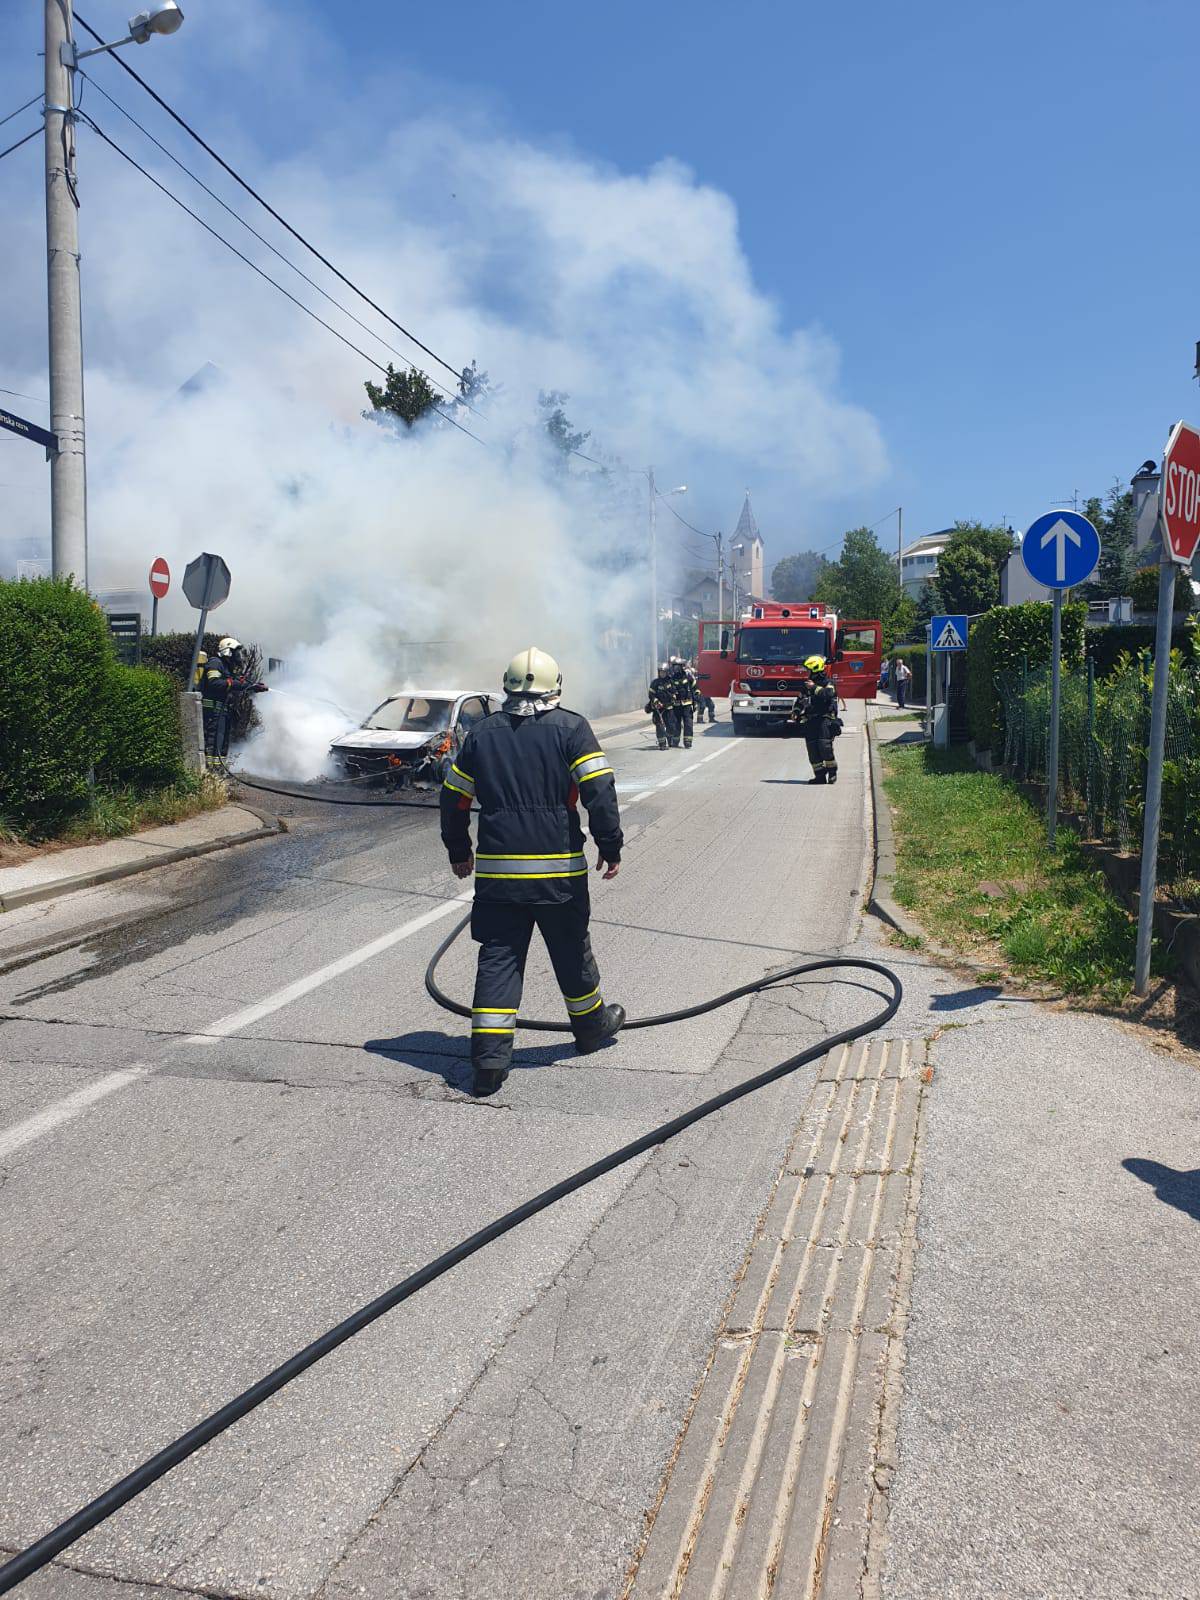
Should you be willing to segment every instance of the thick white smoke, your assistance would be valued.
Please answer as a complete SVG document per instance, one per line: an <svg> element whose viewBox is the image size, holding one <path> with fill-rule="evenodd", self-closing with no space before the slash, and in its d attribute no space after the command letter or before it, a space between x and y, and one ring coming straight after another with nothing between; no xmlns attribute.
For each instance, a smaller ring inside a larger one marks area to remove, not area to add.
<svg viewBox="0 0 1200 1600"><path fill-rule="evenodd" d="M142 587L151 558L165 554L177 579L161 625L186 627L195 617L177 597L183 565L203 548L223 554L234 573L233 596L211 621L289 662L288 693L260 699L267 730L258 754L281 773L312 772L330 733L363 714L413 669L412 643L439 644L454 686L493 688L509 654L535 641L563 660L567 704L604 709L613 659L599 644L607 630L645 632L645 569L597 571L597 552L634 549L645 534L645 479L628 472L603 499L570 481L587 464L548 453L537 419L539 389L566 390L571 422L593 432L588 445L694 486L684 509L707 527L734 514L745 482L770 482L778 501L809 504L883 472L883 451L873 419L838 396L836 351L824 335L782 328L776 307L756 287L740 244L734 204L671 160L634 175L518 140L477 111L396 121L377 144L362 141L364 119L375 126L383 84L344 104L331 91L319 133L302 129L284 161L254 147L236 97L243 82L322 85L339 46L268 5L259 32L235 31L244 60L226 61L225 0L212 0L202 27L171 47L193 49L189 73L212 47L214 109L201 117L195 91L160 78L275 203L354 277L455 363L477 358L500 388L481 417L462 418L485 445L444 426L397 438L361 417L364 379L380 374L299 312L170 205L84 128L80 130L93 588ZM291 275L92 93L86 105L99 122L274 276L378 360L397 359ZM10 171L2 194L16 244L10 302L37 305L45 298L37 240L40 181L17 191ZM254 224L433 377L454 384L258 213ZM19 331L8 367L16 388L45 389L43 332L35 321ZM694 566L666 512L660 518L663 593L679 566ZM135 108L191 165L206 160L139 97ZM42 531L44 512L27 495L6 532ZM205 176L244 211L252 204L205 163ZM178 397L179 386L210 362L219 375ZM139 91L109 72L103 81L127 102ZM5 466L41 486L40 462Z"/></svg>

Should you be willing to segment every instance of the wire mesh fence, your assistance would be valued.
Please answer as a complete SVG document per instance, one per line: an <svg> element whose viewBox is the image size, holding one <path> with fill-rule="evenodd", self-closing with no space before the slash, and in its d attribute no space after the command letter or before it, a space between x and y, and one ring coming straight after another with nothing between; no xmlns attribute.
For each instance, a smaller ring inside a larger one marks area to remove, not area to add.
<svg viewBox="0 0 1200 1600"><path fill-rule="evenodd" d="M1060 729L1059 808L1085 818L1089 836L1137 852L1141 844L1152 687L1152 664L1148 655L1118 663L1116 671L1099 680L1091 667L1062 671ZM1175 660L1174 651L1168 701L1158 879L1169 886L1200 879L1200 671ZM1004 764L1014 775L1044 783L1047 779L1051 693L1049 667L1024 668L997 685L1004 710Z"/></svg>

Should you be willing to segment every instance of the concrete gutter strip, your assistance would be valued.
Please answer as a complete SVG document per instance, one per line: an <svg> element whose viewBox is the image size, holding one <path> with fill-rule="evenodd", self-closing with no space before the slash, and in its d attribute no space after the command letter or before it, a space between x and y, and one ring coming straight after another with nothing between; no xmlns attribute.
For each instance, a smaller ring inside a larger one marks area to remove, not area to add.
<svg viewBox="0 0 1200 1600"><path fill-rule="evenodd" d="M247 813L257 819L259 826L176 846L165 845L133 835L123 839L80 848L97 852L97 865L91 869L7 890L3 888L5 871L0 869L0 912L7 912L29 904L48 900L124 878L161 866L177 863L239 844L285 832L286 827L282 820L254 806L239 802L227 809L234 812ZM99 858L109 844L137 845L144 853L131 858L103 865ZM170 826L183 832L197 818ZM150 831L160 834L169 831L161 827ZM205 817L218 814L202 813ZM21 869L7 869L15 873Z"/></svg>

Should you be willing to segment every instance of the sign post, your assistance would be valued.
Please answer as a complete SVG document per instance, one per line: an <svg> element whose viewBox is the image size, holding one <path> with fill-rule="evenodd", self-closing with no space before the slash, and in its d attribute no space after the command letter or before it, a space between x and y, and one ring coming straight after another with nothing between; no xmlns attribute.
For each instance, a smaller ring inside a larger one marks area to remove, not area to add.
<svg viewBox="0 0 1200 1600"><path fill-rule="evenodd" d="M1200 432L1180 421L1172 429L1164 452L1160 491L1160 530L1162 541L1159 579L1152 706L1140 875L1139 911L1134 992L1143 997L1148 989L1156 891L1172 623L1177 564L1188 572L1200 538Z"/></svg>
<svg viewBox="0 0 1200 1600"><path fill-rule="evenodd" d="M187 686L190 691L194 683L199 655L209 611L221 605L229 595L232 575L223 559L210 553L203 553L187 565L182 585L185 596L193 607L199 610L200 614L192 655Z"/></svg>
<svg viewBox="0 0 1200 1600"><path fill-rule="evenodd" d="M152 595L151 638L157 635L158 601L168 593L170 582L170 571L165 558L158 557L153 563L149 575L149 585Z"/></svg>
<svg viewBox="0 0 1200 1600"><path fill-rule="evenodd" d="M947 748L949 743L951 660L954 653L965 652L968 638L968 618L966 614L944 614L931 617L928 649L937 655L942 667L942 717L933 716L933 743L938 748Z"/></svg>
<svg viewBox="0 0 1200 1600"><path fill-rule="evenodd" d="M1022 562L1033 581L1053 591L1051 682L1051 712L1046 807L1048 845L1054 847L1057 827L1061 693L1061 619L1064 592L1088 580L1096 568L1100 554L1100 538L1093 524L1078 512L1050 512L1037 519L1026 532L1021 545Z"/></svg>

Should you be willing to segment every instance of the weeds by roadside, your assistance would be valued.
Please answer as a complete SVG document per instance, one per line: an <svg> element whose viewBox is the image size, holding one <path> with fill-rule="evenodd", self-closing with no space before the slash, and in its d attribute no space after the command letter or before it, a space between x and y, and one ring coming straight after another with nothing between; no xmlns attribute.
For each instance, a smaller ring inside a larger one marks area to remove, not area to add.
<svg viewBox="0 0 1200 1600"><path fill-rule="evenodd" d="M140 794L129 788L98 788L93 792L88 812L71 824L61 837L63 842L74 845L100 839L117 838L147 828L185 820L198 814L219 808L229 798L225 780L211 773L188 774L169 787Z"/></svg>
<svg viewBox="0 0 1200 1600"><path fill-rule="evenodd" d="M883 748L885 789L894 808L898 863L894 892L939 942L962 953L998 960L1011 972L1070 994L1119 1005L1131 990L1136 924L1099 871L1085 861L1072 832L1060 828L1056 850L1046 848L1043 818L1016 788L1000 776L978 771L965 751L893 746Z"/></svg>

